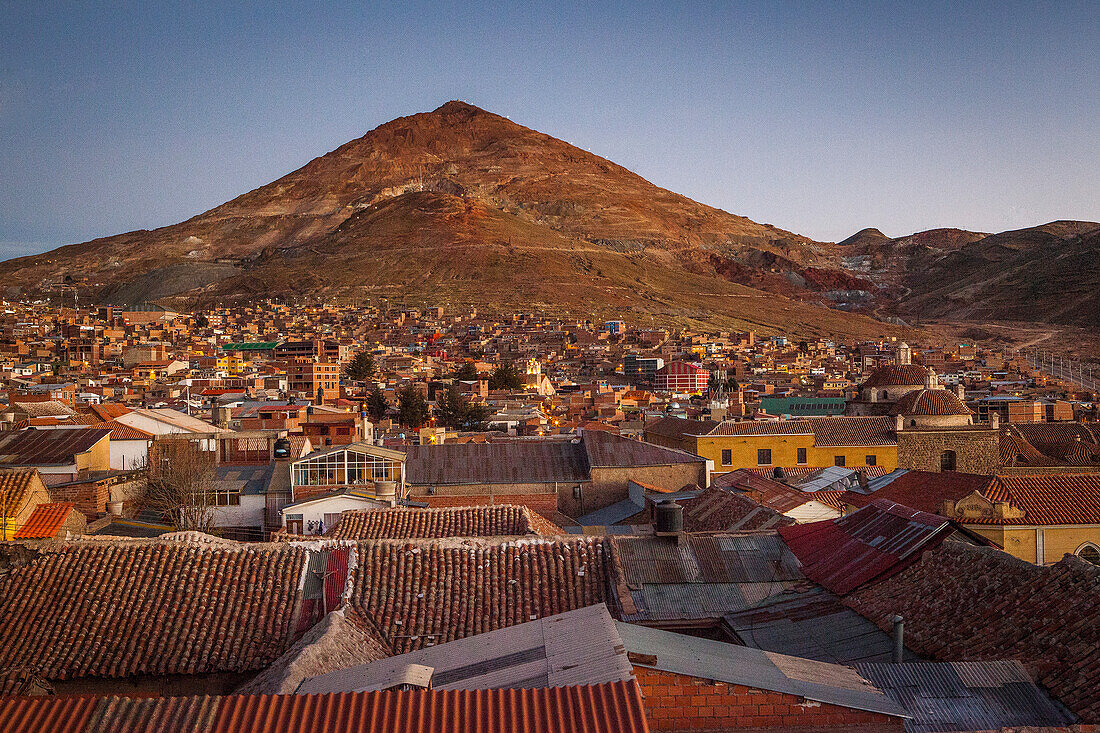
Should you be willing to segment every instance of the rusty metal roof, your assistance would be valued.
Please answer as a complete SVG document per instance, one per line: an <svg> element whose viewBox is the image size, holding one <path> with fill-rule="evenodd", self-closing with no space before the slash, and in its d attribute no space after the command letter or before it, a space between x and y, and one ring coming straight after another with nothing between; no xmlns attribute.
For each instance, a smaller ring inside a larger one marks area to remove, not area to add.
<svg viewBox="0 0 1100 733"><path fill-rule="evenodd" d="M255 695L143 698L111 697L16 697L0 699L0 733L128 733L135 730L155 730L161 733L323 733L354 730L360 733L448 733L455 730L474 733L647 733L648 728L638 684L632 680L585 686L531 689L385 691L316 695Z"/></svg>
<svg viewBox="0 0 1100 733"><path fill-rule="evenodd" d="M482 443L447 443L440 445L410 446L407 453L406 470L406 483L418 485L526 483L576 482L589 480L589 469L587 455L582 444L569 441L545 441Z"/></svg>
<svg viewBox="0 0 1100 733"><path fill-rule="evenodd" d="M687 452L635 440L603 431L585 431L582 437L582 442L586 451L589 465L593 467L634 467L692 463L704 463L705 459Z"/></svg>
<svg viewBox="0 0 1100 733"><path fill-rule="evenodd" d="M855 665L858 672L871 681L913 717L905 723L906 733L932 733L940 731L997 730L1025 726L1062 727L1076 721L1051 700L1048 695L1036 686L1020 662L1016 660L979 662L925 662L901 664L883 663L863 663Z"/></svg>
<svg viewBox="0 0 1100 733"><path fill-rule="evenodd" d="M110 428L63 428L61 429L38 430L32 429L0 433L0 464L10 466L40 466L67 465L73 463L76 455L85 452L111 433Z"/></svg>
<svg viewBox="0 0 1100 733"><path fill-rule="evenodd" d="M921 551L937 546L955 531L954 525L943 517L919 511L884 500L875 500L869 505L845 517L833 520L781 527L779 533L790 549L798 558L807 577L837 594L844 595L865 584L897 571L917 558Z"/></svg>

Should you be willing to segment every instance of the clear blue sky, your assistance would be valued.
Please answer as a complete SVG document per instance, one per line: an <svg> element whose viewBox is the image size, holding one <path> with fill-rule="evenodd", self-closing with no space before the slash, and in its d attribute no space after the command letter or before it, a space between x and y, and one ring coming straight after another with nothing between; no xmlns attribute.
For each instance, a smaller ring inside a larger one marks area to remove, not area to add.
<svg viewBox="0 0 1100 733"><path fill-rule="evenodd" d="M115 3L105 11L94 2L0 2L0 258L133 229L173 224L284 174L386 121L460 98L605 156L668 188L730 211L820 239L835 240L871 225L894 237L941 225L995 232L1065 218L1100 220L1100 6L1096 3L860 3L808 2L571 4L384 3L377 6L266 3L228 9L214 3Z"/></svg>

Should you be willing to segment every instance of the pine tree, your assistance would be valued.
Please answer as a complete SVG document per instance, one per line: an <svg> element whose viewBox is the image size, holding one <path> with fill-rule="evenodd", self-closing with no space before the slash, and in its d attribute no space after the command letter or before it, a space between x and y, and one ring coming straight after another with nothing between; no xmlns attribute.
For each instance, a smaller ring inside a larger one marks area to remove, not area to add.
<svg viewBox="0 0 1100 733"><path fill-rule="evenodd" d="M466 361L450 376L457 381L474 381L478 379L479 375L472 361Z"/></svg>
<svg viewBox="0 0 1100 733"><path fill-rule="evenodd" d="M514 362L508 361L499 365L490 376L489 381L489 388L495 390L515 390L520 389L523 385L523 376Z"/></svg>
<svg viewBox="0 0 1100 733"><path fill-rule="evenodd" d="M441 393L437 399L435 412L437 420L442 426L462 431L485 431L489 410L485 405L472 403L460 394L457 386L451 385L448 389Z"/></svg>
<svg viewBox="0 0 1100 733"><path fill-rule="evenodd" d="M367 351L360 351L347 365L344 372L347 377L353 381L360 382L370 379L374 374L376 370L376 365L373 356Z"/></svg>
<svg viewBox="0 0 1100 733"><path fill-rule="evenodd" d="M403 425L410 428L418 428L427 422L429 417L429 406L423 394L414 385L409 384L398 392L398 408L399 422Z"/></svg>
<svg viewBox="0 0 1100 733"><path fill-rule="evenodd" d="M376 387L369 392L366 402L366 409L373 422L377 423L385 418L389 406L380 388Z"/></svg>

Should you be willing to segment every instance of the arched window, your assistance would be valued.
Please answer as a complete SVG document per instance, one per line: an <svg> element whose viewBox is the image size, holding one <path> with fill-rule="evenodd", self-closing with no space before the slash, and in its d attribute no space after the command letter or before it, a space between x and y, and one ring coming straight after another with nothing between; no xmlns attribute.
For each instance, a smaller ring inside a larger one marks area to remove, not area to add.
<svg viewBox="0 0 1100 733"><path fill-rule="evenodd" d="M956 452L952 450L945 450L941 455L941 460L940 471L956 471Z"/></svg>
<svg viewBox="0 0 1100 733"><path fill-rule="evenodd" d="M1075 554L1079 557L1094 565L1100 566L1100 548L1093 544L1089 543L1086 543L1077 550Z"/></svg>
<svg viewBox="0 0 1100 733"><path fill-rule="evenodd" d="M883 391L881 397L884 401L889 400L889 395L887 391Z"/></svg>

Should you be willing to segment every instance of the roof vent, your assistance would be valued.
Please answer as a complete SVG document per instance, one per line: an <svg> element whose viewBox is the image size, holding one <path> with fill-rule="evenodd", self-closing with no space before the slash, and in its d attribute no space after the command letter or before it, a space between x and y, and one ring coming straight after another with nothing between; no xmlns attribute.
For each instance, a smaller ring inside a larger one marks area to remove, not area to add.
<svg viewBox="0 0 1100 733"><path fill-rule="evenodd" d="M273 447L273 456L277 459L285 459L289 457L290 453L291 444L288 438L283 437L276 440Z"/></svg>
<svg viewBox="0 0 1100 733"><path fill-rule="evenodd" d="M655 505L655 531L657 536L664 536L677 537L683 532L683 507L674 501L661 501Z"/></svg>
<svg viewBox="0 0 1100 733"><path fill-rule="evenodd" d="M434 672L434 668L430 666L417 664L409 664L395 671L386 690L398 690L431 689Z"/></svg>

